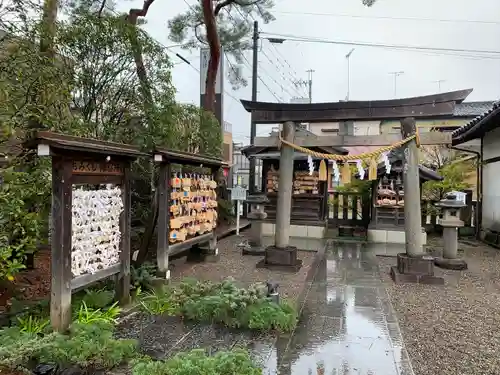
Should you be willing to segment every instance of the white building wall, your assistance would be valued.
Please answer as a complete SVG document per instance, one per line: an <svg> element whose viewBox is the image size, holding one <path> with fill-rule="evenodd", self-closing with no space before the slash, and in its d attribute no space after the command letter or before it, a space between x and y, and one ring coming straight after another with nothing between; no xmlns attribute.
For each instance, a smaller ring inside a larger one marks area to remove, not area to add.
<svg viewBox="0 0 500 375"><path fill-rule="evenodd" d="M483 175L482 190L483 194L482 215L482 225L483 229L492 229L497 231L500 230L500 162L493 162L483 165ZM496 157L500 157L500 127L487 133L483 140L483 160L487 160Z"/></svg>

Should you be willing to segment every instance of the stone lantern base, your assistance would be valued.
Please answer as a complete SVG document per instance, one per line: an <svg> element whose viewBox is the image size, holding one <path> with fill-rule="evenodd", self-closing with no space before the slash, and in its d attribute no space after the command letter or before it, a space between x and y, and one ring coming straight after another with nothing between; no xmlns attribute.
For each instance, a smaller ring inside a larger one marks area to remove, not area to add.
<svg viewBox="0 0 500 375"><path fill-rule="evenodd" d="M237 246L242 250L242 255L246 255L261 256L265 255L265 247L262 243L262 222L254 219L255 220L251 220L251 225L248 231L248 239Z"/></svg>
<svg viewBox="0 0 500 375"><path fill-rule="evenodd" d="M441 257L434 259L434 264L439 267L444 269L455 270L467 270L468 268L467 262L465 260L457 258L451 259Z"/></svg>
<svg viewBox="0 0 500 375"><path fill-rule="evenodd" d="M261 256L265 255L265 247L261 244L260 243L249 240L247 240L247 241L238 245L241 249L242 253L242 255Z"/></svg>
<svg viewBox="0 0 500 375"><path fill-rule="evenodd" d="M279 248L273 245L274 246L268 246L265 250L265 255L264 259L257 263L256 268L267 268L273 270L288 272L297 272L302 266L302 260L297 258L297 248L294 246L288 246L285 248Z"/></svg>
<svg viewBox="0 0 500 375"><path fill-rule="evenodd" d="M444 279L434 275L434 258L431 256L425 255L417 257L411 257L404 253L397 254L397 266L392 266L390 271L392 280L396 283L414 283L438 285L444 285Z"/></svg>

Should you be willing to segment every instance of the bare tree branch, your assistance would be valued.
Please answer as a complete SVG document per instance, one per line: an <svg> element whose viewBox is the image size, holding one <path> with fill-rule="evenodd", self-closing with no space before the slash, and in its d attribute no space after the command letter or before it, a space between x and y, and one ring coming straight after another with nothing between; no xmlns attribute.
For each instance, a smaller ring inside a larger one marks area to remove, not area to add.
<svg viewBox="0 0 500 375"><path fill-rule="evenodd" d="M239 1L237 0L224 0L216 5L214 11L214 15L217 16L223 8L232 4L235 4L241 6L251 6L257 4L261 0L255 0L252 2L247 2L249 3Z"/></svg>
<svg viewBox="0 0 500 375"><path fill-rule="evenodd" d="M106 0L102 0L102 2L98 11L98 13L97 13L99 18L101 18L103 10L104 10L106 2Z"/></svg>
<svg viewBox="0 0 500 375"><path fill-rule="evenodd" d="M137 25L137 21L139 17L145 17L150 7L154 1L155 0L145 0L143 4L143 5L142 9L135 8L131 8L129 11L128 17L127 18L129 22L133 25Z"/></svg>

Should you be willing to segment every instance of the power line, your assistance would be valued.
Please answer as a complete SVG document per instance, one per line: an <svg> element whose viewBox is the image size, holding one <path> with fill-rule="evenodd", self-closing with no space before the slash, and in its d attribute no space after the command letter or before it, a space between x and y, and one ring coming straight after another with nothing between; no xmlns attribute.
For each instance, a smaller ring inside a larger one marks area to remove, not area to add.
<svg viewBox="0 0 500 375"><path fill-rule="evenodd" d="M270 88L260 75L259 74L258 78L268 91L273 95L275 99L279 101L283 101L283 99L281 98L272 90ZM233 22L234 25L236 23L236 21L232 16L227 8L224 9L227 13L229 17ZM241 55L250 68L251 66L251 65L244 53L242 51ZM266 74L273 79L268 73ZM280 84L275 81L278 85Z"/></svg>
<svg viewBox="0 0 500 375"><path fill-rule="evenodd" d="M297 75L297 74L293 69L285 57L280 54L276 47L272 45L276 51L279 56L283 59L290 69L289 74L292 79L289 81L292 83L292 87L298 94L299 96L303 95L297 91L297 86L295 82L298 78L293 76L292 71ZM248 16L250 16L255 23L256 20L251 13L244 15L238 6L235 6L230 9L235 9L239 13L241 17L248 21ZM281 65L282 68L286 70L285 66L278 56L273 53L274 57L275 57L277 62ZM262 49L261 51L269 61L274 65L270 58L265 53ZM280 72L279 68L276 66L277 70L281 75L285 81L284 73ZM230 12L226 9L229 17L234 21L235 21ZM280 85L282 89L283 91L283 86Z"/></svg>
<svg viewBox="0 0 500 375"><path fill-rule="evenodd" d="M289 71L285 66L278 56L270 49L271 54L276 58L276 62L280 64L283 69L283 71L278 70L278 74L279 72L284 80L287 80L284 73L286 70L290 77L289 81L292 83L292 87L299 97L303 96L304 94L297 90L301 86L296 83L300 81L297 77L298 75L296 71L290 65L285 57L280 54L278 50L274 44L270 43L271 45L277 53L279 55L283 58L284 62L289 66ZM269 57L262 48L261 50L262 52L269 61L270 59Z"/></svg>
<svg viewBox="0 0 500 375"><path fill-rule="evenodd" d="M269 87L262 79L260 76L258 78L273 96L279 101L280 101L280 99ZM192 5L187 2L187 0L183 0L193 12L195 10ZM226 92L228 91L224 90L225 93L234 99L234 97L228 93ZM243 58L249 63L245 55L242 53ZM230 13L228 11L228 15L231 17ZM198 73L200 73L200 72L197 68ZM191 64L188 65L192 66L194 68Z"/></svg>
<svg viewBox="0 0 500 375"><path fill-rule="evenodd" d="M463 49L455 48L429 47L421 46L399 45L352 41L340 41L324 39L306 36L299 36L291 34L287 34L267 33L263 32L264 35L268 35L273 39L281 39L289 41L294 41L315 43L330 44L357 46L373 47L408 50L414 50L432 52L460 52L480 54L487 54L500 55L500 51L486 50Z"/></svg>
<svg viewBox="0 0 500 375"><path fill-rule="evenodd" d="M292 97L296 94L290 92L290 91L283 86L284 85L278 82L264 69L262 69L277 85L281 87L282 91L286 92L290 97ZM266 54L264 50L261 51L266 58L269 62L277 68L274 64L270 57ZM292 83L292 88L298 95L302 95L300 93L294 85ZM287 79L282 74L282 79L285 80ZM278 73L280 73L279 71L278 69Z"/></svg>
<svg viewBox="0 0 500 375"><path fill-rule="evenodd" d="M280 11L273 11L273 13L278 14L284 14L302 16L306 15L307 16L334 17L340 17L353 18L366 19L389 20L419 21L432 22L457 23L475 23L479 24L500 25L500 22L495 21L479 20L453 19L437 19L429 18L407 17L374 16L365 16L348 14L326 13L304 12Z"/></svg>

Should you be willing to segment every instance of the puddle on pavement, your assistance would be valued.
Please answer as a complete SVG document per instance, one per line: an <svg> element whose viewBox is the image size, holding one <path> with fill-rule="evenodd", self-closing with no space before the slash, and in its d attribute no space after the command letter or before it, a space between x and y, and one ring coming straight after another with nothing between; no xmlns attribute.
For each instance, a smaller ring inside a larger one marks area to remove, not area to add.
<svg viewBox="0 0 500 375"><path fill-rule="evenodd" d="M240 332L218 327L211 327L186 324L170 319L135 316L136 322L125 323L118 336L138 338L145 352L159 358L198 347L204 347L209 353L241 346L249 349L255 359L263 368L263 374L282 375L413 375L393 311L379 277L375 256L363 244L335 242L329 244L304 303L303 315L293 335L279 337L248 332Z"/></svg>

